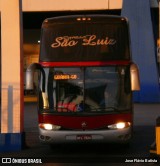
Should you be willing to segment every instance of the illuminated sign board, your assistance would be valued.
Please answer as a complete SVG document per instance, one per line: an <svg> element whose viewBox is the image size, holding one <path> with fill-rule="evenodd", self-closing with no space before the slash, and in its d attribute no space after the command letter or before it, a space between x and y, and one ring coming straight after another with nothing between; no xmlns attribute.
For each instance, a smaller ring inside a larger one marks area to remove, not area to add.
<svg viewBox="0 0 160 166"><path fill-rule="evenodd" d="M98 17L96 16L94 22L94 15L92 21L86 22L82 22L72 21L76 20L70 16L70 23L68 23L68 19L64 18L59 20L53 18L43 23L42 30L41 44L40 55L40 62L78 62L97 61L120 60L130 60L129 38L128 27L127 21L123 19L118 18Z"/></svg>
<svg viewBox="0 0 160 166"><path fill-rule="evenodd" d="M64 80L73 79L73 80L78 78L79 77L75 74L57 74L55 75L54 76L54 80Z"/></svg>

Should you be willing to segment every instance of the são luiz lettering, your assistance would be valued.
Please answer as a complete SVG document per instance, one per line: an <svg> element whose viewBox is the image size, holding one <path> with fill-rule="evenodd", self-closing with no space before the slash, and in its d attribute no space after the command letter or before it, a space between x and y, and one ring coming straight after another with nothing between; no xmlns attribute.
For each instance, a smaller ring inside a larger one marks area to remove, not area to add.
<svg viewBox="0 0 160 166"><path fill-rule="evenodd" d="M80 39L81 41L82 39L82 45L84 46L88 46L103 45L114 45L117 41L115 39L107 37L103 38L97 38L97 36L95 35L87 35L83 36L67 36L57 37L55 40L55 42L51 44L52 49L53 48L62 47L72 47L77 45Z"/></svg>

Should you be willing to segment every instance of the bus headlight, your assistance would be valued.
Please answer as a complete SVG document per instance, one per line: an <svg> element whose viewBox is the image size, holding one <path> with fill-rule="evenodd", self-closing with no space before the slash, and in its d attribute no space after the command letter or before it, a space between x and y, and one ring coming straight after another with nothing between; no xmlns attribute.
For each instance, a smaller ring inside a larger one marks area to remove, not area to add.
<svg viewBox="0 0 160 166"><path fill-rule="evenodd" d="M46 130L58 130L62 127L61 126L50 124L41 123L40 125L39 123L39 127Z"/></svg>
<svg viewBox="0 0 160 166"><path fill-rule="evenodd" d="M111 129L123 129L131 126L131 123L129 122L118 122L118 123L110 125L108 125L108 128Z"/></svg>

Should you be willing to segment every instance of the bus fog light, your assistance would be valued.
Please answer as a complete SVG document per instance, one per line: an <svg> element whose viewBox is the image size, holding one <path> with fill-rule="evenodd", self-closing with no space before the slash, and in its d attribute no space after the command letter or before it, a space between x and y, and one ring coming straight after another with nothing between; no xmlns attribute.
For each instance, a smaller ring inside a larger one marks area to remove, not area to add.
<svg viewBox="0 0 160 166"><path fill-rule="evenodd" d="M123 129L128 127L132 125L131 124L130 122L120 122L115 124L109 125L108 124L108 128L111 129Z"/></svg>
<svg viewBox="0 0 160 166"><path fill-rule="evenodd" d="M50 124L39 124L39 127L46 130L58 130L62 127L61 126Z"/></svg>
<svg viewBox="0 0 160 166"><path fill-rule="evenodd" d="M39 136L40 140L44 141L48 141L52 138L48 136L39 135L41 136Z"/></svg>

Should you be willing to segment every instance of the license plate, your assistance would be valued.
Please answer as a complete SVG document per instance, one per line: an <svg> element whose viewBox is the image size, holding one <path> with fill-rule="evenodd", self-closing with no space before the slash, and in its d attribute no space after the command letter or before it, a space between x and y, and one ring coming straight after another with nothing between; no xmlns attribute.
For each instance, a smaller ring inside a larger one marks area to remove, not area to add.
<svg viewBox="0 0 160 166"><path fill-rule="evenodd" d="M79 140L91 140L92 138L92 136L90 135L77 135L76 139Z"/></svg>

